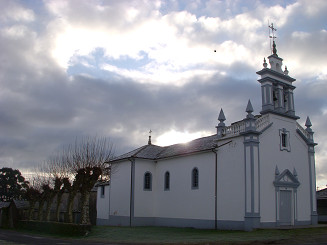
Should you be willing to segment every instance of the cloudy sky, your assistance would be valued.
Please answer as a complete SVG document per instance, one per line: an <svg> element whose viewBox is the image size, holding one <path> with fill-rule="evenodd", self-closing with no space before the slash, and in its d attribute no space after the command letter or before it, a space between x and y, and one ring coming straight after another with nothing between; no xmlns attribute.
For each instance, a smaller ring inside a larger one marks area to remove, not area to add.
<svg viewBox="0 0 327 245"><path fill-rule="evenodd" d="M317 182L318 187L326 187L327 181L327 0L273 1L245 0L107 0L20 0L0 0L0 124L1 128L0 145L0 166L10 166L25 171L46 159L52 153L81 136L108 136L115 145L117 155L147 143L149 130L152 130L153 143L163 145L175 143L215 133L220 108L224 109L228 124L244 118L247 101L251 99L256 114L260 113L261 105L260 85L257 81L258 77L255 72L262 69L263 58L270 55L270 41L268 37L268 21L277 27L277 49L292 77L296 78L295 103L297 115L301 117L299 124L304 125L306 116L310 116L316 140L319 144L316 148Z"/></svg>

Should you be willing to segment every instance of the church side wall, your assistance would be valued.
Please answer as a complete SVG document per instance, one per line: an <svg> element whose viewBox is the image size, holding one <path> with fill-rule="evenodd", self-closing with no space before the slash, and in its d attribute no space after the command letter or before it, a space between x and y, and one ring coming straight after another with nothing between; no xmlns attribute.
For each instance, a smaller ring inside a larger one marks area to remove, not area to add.
<svg viewBox="0 0 327 245"><path fill-rule="evenodd" d="M210 152L158 161L156 172L156 191L154 215L157 217L156 221L157 225L193 227L204 228L214 228L215 208L214 192L215 174L215 154L211 152ZM199 187L194 189L192 186L192 169L197 168L199 172ZM167 170L170 175L170 186L169 190L165 190L164 185L164 177Z"/></svg>
<svg viewBox="0 0 327 245"><path fill-rule="evenodd" d="M153 218L153 201L156 190L156 176L155 165L154 161L150 161L146 160L136 159L135 162L135 184L134 191L135 189L134 204L134 216L138 221L139 226L143 224L146 225L153 225L153 220L145 219L142 222L142 218L149 218L149 217ZM152 183L151 190L144 190L144 175L146 172L150 172L152 177Z"/></svg>
<svg viewBox="0 0 327 245"><path fill-rule="evenodd" d="M106 186L98 186L97 189L97 204L96 202L97 210L97 225L102 225L109 224L109 192L110 186L108 185L104 185ZM101 188L104 188L104 195L102 195L101 190Z"/></svg>
<svg viewBox="0 0 327 245"><path fill-rule="evenodd" d="M109 221L111 225L129 225L130 205L130 190L131 182L130 184L131 168L131 161L124 161L126 162L116 163L114 167L115 171L113 172L111 177L110 192L110 216Z"/></svg>
<svg viewBox="0 0 327 245"><path fill-rule="evenodd" d="M270 114L272 126L265 131L260 136L260 183L261 223L274 224L278 215L278 207L279 205L276 200L276 189L273 183L275 179L275 170L277 166L280 173L287 169L292 173L295 167L297 173L297 177L300 184L296 191L296 196L295 200L292 200L292 205L297 206L297 210L292 209L292 219L304 223L310 221L310 193L308 155L307 145L305 143L300 137L296 131L296 124L294 120L279 116ZM284 127L289 134L290 150L291 151L281 150L280 144L281 142L280 132Z"/></svg>
<svg viewBox="0 0 327 245"><path fill-rule="evenodd" d="M228 229L230 228L234 229L236 228L243 229L243 223L239 223L244 220L245 201L244 178L244 151L243 136L238 137L219 142L218 145L221 145L231 140L231 142L218 149L218 187L218 203L217 207L218 219L218 228Z"/></svg>

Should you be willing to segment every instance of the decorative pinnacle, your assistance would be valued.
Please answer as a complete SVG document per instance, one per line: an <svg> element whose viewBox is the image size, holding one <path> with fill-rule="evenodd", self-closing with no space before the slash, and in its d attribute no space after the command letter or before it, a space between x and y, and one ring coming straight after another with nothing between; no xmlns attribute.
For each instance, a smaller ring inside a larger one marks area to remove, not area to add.
<svg viewBox="0 0 327 245"><path fill-rule="evenodd" d="M288 75L289 72L286 65L285 67L284 74L287 75Z"/></svg>
<svg viewBox="0 0 327 245"><path fill-rule="evenodd" d="M222 122L226 120L224 113L222 108L221 108L218 119L221 123Z"/></svg>
<svg viewBox="0 0 327 245"><path fill-rule="evenodd" d="M250 114L253 112L253 108L250 100L249 98L248 103L246 108L246 112Z"/></svg>
<svg viewBox="0 0 327 245"><path fill-rule="evenodd" d="M273 55L279 56L277 54L277 50L276 45L274 40L273 43Z"/></svg>
<svg viewBox="0 0 327 245"><path fill-rule="evenodd" d="M225 126L224 122L226 119L222 108L221 108L218 118L218 119L220 123L219 122L218 126Z"/></svg>
<svg viewBox="0 0 327 245"><path fill-rule="evenodd" d="M278 168L276 164L275 173L275 174L277 177L280 173Z"/></svg>
<svg viewBox="0 0 327 245"><path fill-rule="evenodd" d="M305 126L308 128L310 128L312 126L309 116L308 116L306 120Z"/></svg>
<svg viewBox="0 0 327 245"><path fill-rule="evenodd" d="M293 170L293 175L296 179L297 177L297 172L295 168Z"/></svg>
<svg viewBox="0 0 327 245"><path fill-rule="evenodd" d="M265 57L264 60L263 67L266 68L267 68L267 65Z"/></svg>
<svg viewBox="0 0 327 245"><path fill-rule="evenodd" d="M249 98L248 103L246 109L247 114L248 112L247 118L251 118L255 117L252 115L253 109L250 99Z"/></svg>

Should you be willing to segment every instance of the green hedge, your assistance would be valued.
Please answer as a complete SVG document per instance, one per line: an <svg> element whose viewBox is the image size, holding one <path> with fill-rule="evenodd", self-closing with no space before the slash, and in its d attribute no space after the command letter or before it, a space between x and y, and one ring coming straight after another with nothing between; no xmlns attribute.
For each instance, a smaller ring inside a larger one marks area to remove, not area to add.
<svg viewBox="0 0 327 245"><path fill-rule="evenodd" d="M41 233L69 236L83 236L89 233L91 229L91 225L85 225L68 223L52 222L27 221L19 221L18 228L26 230L37 231Z"/></svg>

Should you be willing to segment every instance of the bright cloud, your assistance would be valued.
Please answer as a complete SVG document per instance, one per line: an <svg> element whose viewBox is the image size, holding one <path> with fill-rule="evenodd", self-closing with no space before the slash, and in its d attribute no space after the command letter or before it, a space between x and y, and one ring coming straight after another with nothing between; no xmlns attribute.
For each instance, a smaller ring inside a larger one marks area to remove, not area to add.
<svg viewBox="0 0 327 245"><path fill-rule="evenodd" d="M156 139L153 143L157 145L164 146L166 146L178 143L186 143L194 139L209 135L211 134L207 132L198 132L194 133L186 132L180 132L173 130L169 130L171 131L166 132L158 137Z"/></svg>

